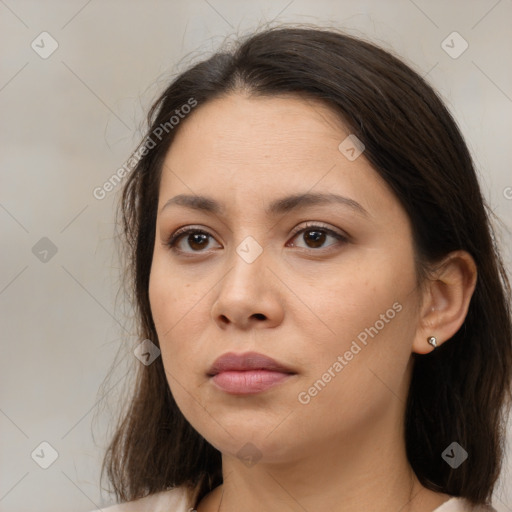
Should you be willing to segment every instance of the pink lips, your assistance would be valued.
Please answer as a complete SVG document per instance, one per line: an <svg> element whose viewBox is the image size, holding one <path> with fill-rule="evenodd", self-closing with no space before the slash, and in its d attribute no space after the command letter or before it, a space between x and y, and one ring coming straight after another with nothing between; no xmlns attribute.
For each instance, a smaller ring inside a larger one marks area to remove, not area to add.
<svg viewBox="0 0 512 512"><path fill-rule="evenodd" d="M295 373L290 369L270 358L261 354L253 352L242 353L244 354L227 353L219 357L213 364L208 373L215 385L224 391L233 394L252 394L261 392L282 382Z"/></svg>

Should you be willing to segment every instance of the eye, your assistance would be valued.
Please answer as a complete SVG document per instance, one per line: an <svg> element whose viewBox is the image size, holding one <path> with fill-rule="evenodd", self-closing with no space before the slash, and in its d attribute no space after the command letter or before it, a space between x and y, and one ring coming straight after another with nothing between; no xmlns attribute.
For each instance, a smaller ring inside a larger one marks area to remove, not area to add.
<svg viewBox="0 0 512 512"><path fill-rule="evenodd" d="M190 254L204 252L213 248L209 247L210 239L214 239L212 235L206 231L201 229L190 227L185 227L179 229L171 235L165 243L170 249L178 253L186 253ZM303 246L292 243L288 245L305 249L318 249L327 248L339 242L348 242L348 236L321 225L315 224L309 224L295 231L292 240L302 234L302 239L307 245ZM325 245L325 243L330 238L335 240L332 244Z"/></svg>
<svg viewBox="0 0 512 512"><path fill-rule="evenodd" d="M168 247L177 252L186 253L191 253L206 252L205 249L207 249L209 244L209 238L213 238L211 234L203 230L189 227L187 228L182 228L173 233L166 243ZM191 249L191 251L183 248L184 243Z"/></svg>
<svg viewBox="0 0 512 512"><path fill-rule="evenodd" d="M348 242L348 236L323 226L314 224L310 224L305 227L295 232L293 238L297 238L301 234L300 240L305 242L306 246L297 245L293 243L292 246L301 247L307 249L315 249L329 247L336 244L338 242ZM335 242L327 245L326 247L324 244L329 237L335 239Z"/></svg>

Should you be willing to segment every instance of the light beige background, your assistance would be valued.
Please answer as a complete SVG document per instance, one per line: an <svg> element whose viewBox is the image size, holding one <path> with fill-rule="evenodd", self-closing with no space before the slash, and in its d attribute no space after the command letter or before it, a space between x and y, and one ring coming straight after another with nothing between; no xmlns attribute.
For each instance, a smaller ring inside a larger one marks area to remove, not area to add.
<svg viewBox="0 0 512 512"><path fill-rule="evenodd" d="M48 1L0 0L0 63L1 161L0 218L2 229L2 260L0 282L2 337L0 364L0 511L85 511L110 503L107 493L99 491L99 468L110 425L109 409L129 387L123 376L137 361L131 352L139 341L133 335L130 311L117 296L119 278L114 239L114 207L117 189L98 201L92 192L124 164L139 137L145 110L170 77L221 44L227 36L243 34L266 23L297 22L336 26L375 41L399 54L438 89L460 125L480 170L483 190L495 212L512 228L511 130L512 126L512 69L510 63L512 4L511 0L447 1L405 0L383 1L313 0L246 1L224 0L161 1L92 0ZM512 511L512 467L509 430L509 458L493 503L499 512ZM470 44L467 50L455 60L444 51L440 43L455 30ZM45 60L31 48L32 41L48 50L51 42L41 32L46 31L59 43L56 51ZM58 452L58 459L46 470L34 461L50 460L52 450L39 444L45 440ZM124 354L109 382L103 382L120 346ZM511 259L509 235L504 231L502 241L509 270ZM53 255L47 241L39 242L45 236L58 250Z"/></svg>

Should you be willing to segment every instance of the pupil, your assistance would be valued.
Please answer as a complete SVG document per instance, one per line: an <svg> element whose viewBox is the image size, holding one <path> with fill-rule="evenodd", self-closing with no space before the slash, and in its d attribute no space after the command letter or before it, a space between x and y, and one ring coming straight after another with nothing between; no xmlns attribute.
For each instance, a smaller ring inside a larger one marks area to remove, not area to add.
<svg viewBox="0 0 512 512"><path fill-rule="evenodd" d="M310 241L312 241L313 245L313 247L317 247L322 246L324 241L325 241L325 233L318 231L310 231L305 233Z"/></svg>
<svg viewBox="0 0 512 512"><path fill-rule="evenodd" d="M200 248L204 246L207 241L207 235L205 234L197 233L189 236L189 243L192 248ZM198 247L193 247L196 243Z"/></svg>

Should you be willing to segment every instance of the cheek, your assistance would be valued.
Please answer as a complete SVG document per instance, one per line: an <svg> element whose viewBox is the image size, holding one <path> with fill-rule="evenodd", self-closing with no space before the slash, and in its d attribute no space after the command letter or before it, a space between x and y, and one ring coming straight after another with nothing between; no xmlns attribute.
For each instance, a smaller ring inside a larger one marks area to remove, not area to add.
<svg viewBox="0 0 512 512"><path fill-rule="evenodd" d="M342 403L351 404L349 410L353 412L356 408L355 400L359 394L369 397L384 386L379 377L393 389L399 388L411 355L411 348L417 324L417 302L419 297L415 289L416 279L412 257L402 253L401 258L390 255L378 257L374 254L357 261L323 288L323 294L316 294L318 316L320 320L311 325L303 325L303 331L308 340L303 349L310 353L310 363L307 367L307 383L303 390L308 396L315 395L314 401L327 407ZM318 399L314 388L308 393L308 385L318 388ZM323 326L329 326L330 334ZM379 402L378 392L374 399Z"/></svg>
<svg viewBox="0 0 512 512"><path fill-rule="evenodd" d="M152 315L155 325L165 368L173 371L173 367L179 368L179 366L187 356L193 346L189 343L190 339L196 337L200 326L204 322L196 321L201 302L206 292L194 291L189 283L177 272L171 270L170 266L166 265L165 258L156 256L152 264L149 286L149 297Z"/></svg>
<svg viewBox="0 0 512 512"><path fill-rule="evenodd" d="M304 376L294 399L298 429L300 424L307 425L309 438L335 437L341 434L352 437L355 433L365 431L369 425L376 425L388 414L399 414L399 410L406 401L408 385L408 372L410 357L410 345L414 332L414 309L404 302L391 302L382 296L382 307L368 308L353 306L350 313L340 316L337 325L337 337L324 338L324 345L311 352L313 363ZM386 320L380 318L381 313Z"/></svg>
<svg viewBox="0 0 512 512"><path fill-rule="evenodd" d="M166 254L160 254L157 250L153 260L149 283L149 299L153 318L159 334L163 332L168 334L169 329L187 319L188 315L193 314L195 308L204 296L208 289L207 287L195 288L191 285L190 279L170 264Z"/></svg>
<svg viewBox="0 0 512 512"><path fill-rule="evenodd" d="M416 299L414 265L410 254L378 254L378 251L354 252L354 257L344 260L342 268L330 273L331 277L328 281L323 279L321 287L311 285L306 294L318 316L336 334L332 336L333 341L339 344L340 340L345 344L362 332L377 324L378 333L390 332L390 326L398 324L405 315L403 311L405 304Z"/></svg>

